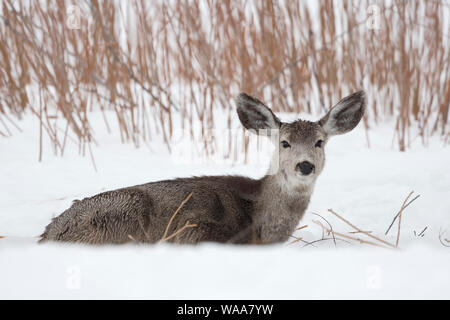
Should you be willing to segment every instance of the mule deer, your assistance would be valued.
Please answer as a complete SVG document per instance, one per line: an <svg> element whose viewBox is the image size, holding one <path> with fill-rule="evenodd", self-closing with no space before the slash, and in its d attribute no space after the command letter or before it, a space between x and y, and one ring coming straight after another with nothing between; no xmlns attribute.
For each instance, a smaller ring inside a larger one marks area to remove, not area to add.
<svg viewBox="0 0 450 320"><path fill-rule="evenodd" d="M323 169L325 160L324 148L330 136L346 133L356 127L363 115L365 108L365 95L363 91L359 91L341 100L318 122L299 120L289 123L282 123L268 107L258 100L244 93L240 94L236 99L238 116L244 127L260 133L268 130L279 130L278 139L279 147L273 157L271 165L277 167L275 174L269 174L260 179L254 179L238 176L213 176L185 178L156 182L110 191L77 201L47 226L40 241L53 240L95 244L118 243L133 241L154 243L162 238L167 226L174 235L169 241L177 243L197 243L203 241L211 241L225 243L273 243L286 241L295 229L307 208L317 178ZM188 221L194 226L176 234ZM192 191L192 197L180 208L180 205ZM169 223L176 209L181 209L173 220Z"/></svg>

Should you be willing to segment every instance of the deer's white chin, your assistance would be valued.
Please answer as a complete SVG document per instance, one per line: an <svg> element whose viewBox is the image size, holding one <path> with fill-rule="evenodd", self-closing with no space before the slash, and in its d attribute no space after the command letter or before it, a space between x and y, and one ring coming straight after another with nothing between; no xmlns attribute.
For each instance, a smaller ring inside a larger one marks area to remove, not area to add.
<svg viewBox="0 0 450 320"><path fill-rule="evenodd" d="M287 180L288 184L293 188L299 188L297 187L303 188L307 188L315 184L315 175L313 174L307 176L303 175L300 173L294 173L296 174L290 176Z"/></svg>
<svg viewBox="0 0 450 320"><path fill-rule="evenodd" d="M298 172L295 173L297 179L303 183L308 184L308 183L312 183L314 181L316 177L315 173L311 173L310 175L303 175L302 173Z"/></svg>
<svg viewBox="0 0 450 320"><path fill-rule="evenodd" d="M296 186L298 188L309 188L313 186L315 184L316 176L317 175L313 174L307 176L303 175L300 173L296 173L292 180L292 184Z"/></svg>

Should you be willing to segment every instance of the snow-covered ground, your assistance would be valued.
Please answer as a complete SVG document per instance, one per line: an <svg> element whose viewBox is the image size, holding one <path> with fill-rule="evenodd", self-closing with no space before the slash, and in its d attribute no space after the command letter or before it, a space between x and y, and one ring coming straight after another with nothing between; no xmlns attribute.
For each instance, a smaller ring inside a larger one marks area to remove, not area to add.
<svg viewBox="0 0 450 320"><path fill-rule="evenodd" d="M0 269L0 298L273 298L450 298L450 248L440 244L450 237L450 150L439 137L433 137L426 149L417 138L408 151L403 154L391 148L393 124L380 125L369 132L370 149L362 125L349 134L333 138L326 147L327 164L317 183L311 203L300 225L309 225L295 234L307 242L259 247L204 244L198 246L150 245L128 245L116 247L95 247L54 244L37 245L37 238L51 218L70 206L72 201L107 190L168 178L195 175L237 174L259 177L260 172L243 164L233 166L181 163L169 155L163 146L135 148L132 144L121 144L116 135L105 134L99 114L95 133L100 146L92 147L98 172L93 168L90 156L80 157L75 148L68 148L63 157L54 157L50 145L44 145L44 162L38 162L39 123L29 116L19 123L23 131L10 138L0 138L0 237ZM396 241L397 223L387 236L383 234L411 190L420 195L403 213L399 250L384 249L354 242L348 243L338 239L336 248L332 240L319 241L305 247L306 243L322 239L322 231L312 220L324 221L313 213L319 214L330 222L335 231L371 240L363 235L351 233L352 229L327 211L330 207L360 228L392 243ZM426 227L423 235L416 236Z"/></svg>

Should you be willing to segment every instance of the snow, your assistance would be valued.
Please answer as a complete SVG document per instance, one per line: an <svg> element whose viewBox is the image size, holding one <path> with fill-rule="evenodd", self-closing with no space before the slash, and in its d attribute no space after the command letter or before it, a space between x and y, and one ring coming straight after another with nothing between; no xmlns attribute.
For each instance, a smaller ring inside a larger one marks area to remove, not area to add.
<svg viewBox="0 0 450 320"><path fill-rule="evenodd" d="M448 268L450 260L448 252L420 245L410 250L397 252L371 248L321 249L299 250L293 247L275 246L260 248L221 246L208 244L196 247L156 246L151 247L130 245L114 248L91 248L79 246L57 245L38 246L26 241L13 241L1 245L2 257L0 298L55 298L60 299L79 298L218 299L287 299L340 298L450 298Z"/></svg>
<svg viewBox="0 0 450 320"><path fill-rule="evenodd" d="M410 191L421 195L403 213L399 250L387 249L351 242L338 241L336 248L331 240L324 240L305 247L303 242L265 246L236 246L207 243L196 246L154 245L136 245L93 247L80 245L58 244L37 245L37 238L51 218L66 209L72 201L107 190L168 178L197 175L239 174L257 177L261 174L255 166L242 164L232 166L223 164L183 163L169 155L165 146L154 143L137 148L130 144L121 144L117 134L107 134L99 114L92 114L98 146L93 146L96 172L89 156L81 157L72 143L63 156L54 156L48 143L44 144L43 162L38 162L39 123L28 114L19 124L24 132L15 132L11 138L0 138L0 237L0 269L0 298L134 298L201 299L232 298L236 299L389 298L450 298L450 248L443 246L438 238L450 239L450 150L438 136L432 137L425 148L418 137L407 152L402 153L391 147L394 126L388 122L373 127L369 132L370 149L363 126L358 126L352 133L332 138L326 147L327 161L325 169L319 178L308 210L300 225L309 225L295 234L309 242L321 239L322 231L312 220L324 221L311 213L320 214L331 223L335 231L348 234L352 229L326 210L331 208L360 228L392 243L396 241L397 223L386 237L384 233ZM416 235L426 228L423 237ZM282 115L283 120L294 115Z"/></svg>

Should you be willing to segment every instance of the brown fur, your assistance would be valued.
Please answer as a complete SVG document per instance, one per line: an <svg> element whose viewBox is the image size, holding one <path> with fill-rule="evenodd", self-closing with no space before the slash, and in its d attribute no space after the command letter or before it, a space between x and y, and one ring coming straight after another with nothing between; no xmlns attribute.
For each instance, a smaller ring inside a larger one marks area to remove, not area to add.
<svg viewBox="0 0 450 320"><path fill-rule="evenodd" d="M317 177L323 169L325 159L323 147L316 147L317 140L327 140L330 135L346 132L352 129L361 119L365 105L363 92L358 92L343 100L318 122L312 122L300 120L290 123L281 123L271 110L255 98L242 94L237 99L239 117L246 128L257 130L265 129L280 130L278 143L284 140L290 143L290 148L282 148L274 155L271 165L279 167L275 174L267 175L259 180L236 176L224 176L198 177L161 181L105 192L73 203L71 207L52 220L43 233L41 241L52 240L96 244L118 244L133 241L155 243L161 239L172 215L187 196L192 192L192 196L180 210L170 227L169 235L185 225L187 221L197 226L186 229L170 240L171 242L193 244L204 241L210 241L224 243L273 243L286 241L295 229L307 208ZM296 165L302 161L308 161L316 166L313 173L304 177L298 170Z"/></svg>

